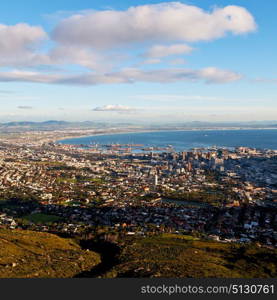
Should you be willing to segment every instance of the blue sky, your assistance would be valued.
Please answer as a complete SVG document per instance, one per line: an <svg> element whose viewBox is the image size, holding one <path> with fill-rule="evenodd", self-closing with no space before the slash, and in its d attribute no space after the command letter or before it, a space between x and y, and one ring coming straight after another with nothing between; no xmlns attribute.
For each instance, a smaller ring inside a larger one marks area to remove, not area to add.
<svg viewBox="0 0 277 300"><path fill-rule="evenodd" d="M277 3L264 3L258 0L222 1L198 0L172 2L164 1L114 1L62 0L43 2L32 0L19 1L11 0L0 3L0 100L2 107L0 114L0 122L16 120L33 120L37 121L51 119L84 121L89 120L139 121L146 122L181 122L197 120L208 121L233 121L276 120L277 112L277 61L276 16Z"/></svg>

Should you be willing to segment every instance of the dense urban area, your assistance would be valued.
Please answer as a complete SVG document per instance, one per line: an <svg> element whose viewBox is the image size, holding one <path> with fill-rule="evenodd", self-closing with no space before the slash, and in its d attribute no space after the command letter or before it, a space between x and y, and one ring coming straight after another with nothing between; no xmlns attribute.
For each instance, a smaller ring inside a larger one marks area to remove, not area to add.
<svg viewBox="0 0 277 300"><path fill-rule="evenodd" d="M100 232L143 237L164 233L170 233L180 235L191 235L214 241L244 243L255 242L264 247L273 248L277 246L277 150L263 150L241 147L232 150L219 148L199 149L177 153L172 148L158 149L141 145L80 145L72 146L49 141L45 132L43 138L31 138L33 132L28 139L2 139L0 145L0 227L15 230L24 229L75 236Z"/></svg>

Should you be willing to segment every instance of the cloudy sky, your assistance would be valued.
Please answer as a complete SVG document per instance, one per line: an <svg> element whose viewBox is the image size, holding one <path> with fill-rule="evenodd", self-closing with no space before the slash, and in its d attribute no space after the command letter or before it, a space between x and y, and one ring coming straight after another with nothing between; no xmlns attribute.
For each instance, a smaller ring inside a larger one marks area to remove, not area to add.
<svg viewBox="0 0 277 300"><path fill-rule="evenodd" d="M257 0L192 0L175 2L161 1L122 1L65 0L49 1L25 0L12 0L0 2L0 122L30 120L38 121L52 119L82 121L86 120L101 121L105 120L122 121L169 122L201 120L206 121L236 121L277 120L277 20L275 15L277 8L276 1L265 2Z"/></svg>

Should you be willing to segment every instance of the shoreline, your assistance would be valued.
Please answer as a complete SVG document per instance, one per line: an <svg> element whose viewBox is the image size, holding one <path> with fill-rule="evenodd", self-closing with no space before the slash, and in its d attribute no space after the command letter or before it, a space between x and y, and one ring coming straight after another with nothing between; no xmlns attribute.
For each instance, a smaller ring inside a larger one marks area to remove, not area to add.
<svg viewBox="0 0 277 300"><path fill-rule="evenodd" d="M129 131L128 132L124 131L111 132L103 133L98 133L86 135L80 135L73 137L65 137L61 139L55 140L52 142L60 144L65 141L70 140L76 139L93 137L102 136L112 135L129 134L141 134L145 133L166 132L178 132L199 131L228 131L259 130L277 130L277 128L270 128L266 127L256 128L250 128L244 127L246 128L239 127L236 127L232 128L203 128L179 129L169 129L153 130L149 130Z"/></svg>

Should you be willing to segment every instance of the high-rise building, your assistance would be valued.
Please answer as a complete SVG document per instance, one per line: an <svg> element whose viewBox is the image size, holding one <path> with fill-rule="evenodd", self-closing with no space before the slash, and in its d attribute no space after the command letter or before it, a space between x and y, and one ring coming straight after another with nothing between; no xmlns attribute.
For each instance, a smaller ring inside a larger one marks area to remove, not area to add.
<svg viewBox="0 0 277 300"><path fill-rule="evenodd" d="M155 175L154 180L154 184L156 187L159 183L159 180L158 175Z"/></svg>

